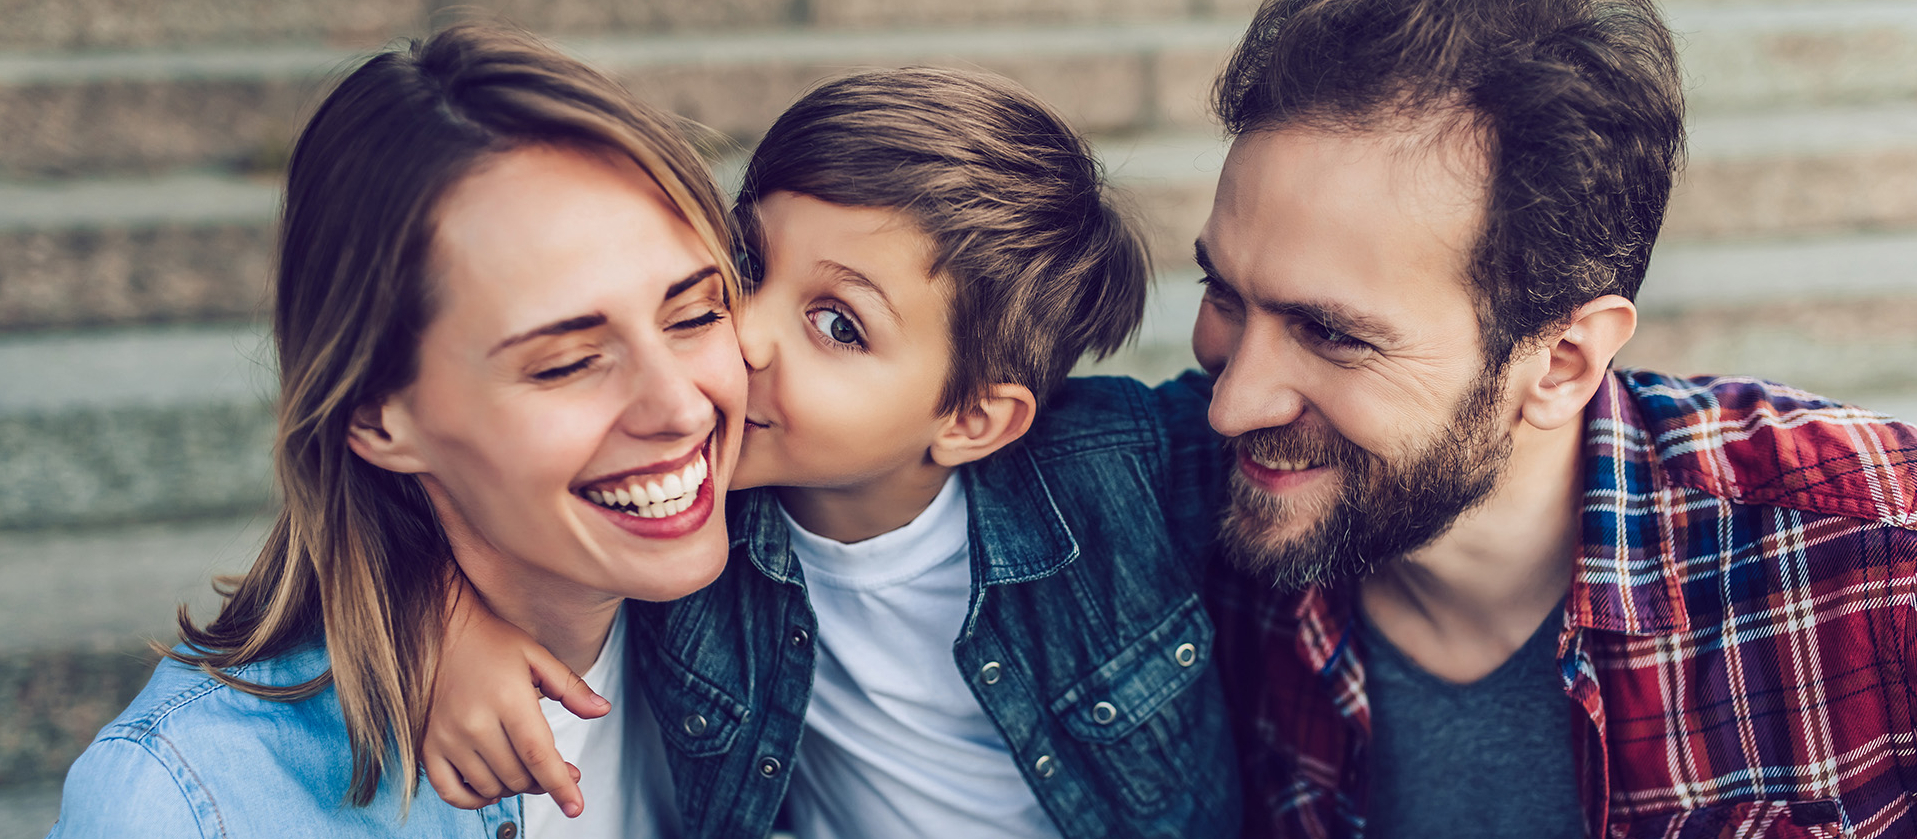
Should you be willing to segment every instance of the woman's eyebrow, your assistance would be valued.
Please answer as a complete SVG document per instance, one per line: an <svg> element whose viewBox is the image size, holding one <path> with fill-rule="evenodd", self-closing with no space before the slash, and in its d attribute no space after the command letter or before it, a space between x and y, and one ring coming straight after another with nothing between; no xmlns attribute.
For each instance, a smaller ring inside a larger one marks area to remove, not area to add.
<svg viewBox="0 0 1917 839"><path fill-rule="evenodd" d="M564 334L603 326L608 320L604 313L596 312L590 314L564 319L517 334L505 339L488 352L488 357L510 347L535 338ZM707 266L671 284L666 291L665 299L670 300L690 290L706 279L719 273L716 266Z"/></svg>
<svg viewBox="0 0 1917 839"><path fill-rule="evenodd" d="M709 265L680 280L676 281L669 286L665 295L664 299L669 301L691 289L707 278L718 275L719 271L717 267Z"/></svg>

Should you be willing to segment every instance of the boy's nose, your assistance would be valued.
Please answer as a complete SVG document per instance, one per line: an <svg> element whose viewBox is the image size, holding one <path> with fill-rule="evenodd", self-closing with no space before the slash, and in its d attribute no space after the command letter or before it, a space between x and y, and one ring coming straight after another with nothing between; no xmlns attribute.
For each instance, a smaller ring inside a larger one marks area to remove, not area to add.
<svg viewBox="0 0 1917 839"><path fill-rule="evenodd" d="M772 361L775 345L763 317L754 315L754 308L749 300L738 306L735 315L735 324L742 357L748 369L755 372L765 369Z"/></svg>

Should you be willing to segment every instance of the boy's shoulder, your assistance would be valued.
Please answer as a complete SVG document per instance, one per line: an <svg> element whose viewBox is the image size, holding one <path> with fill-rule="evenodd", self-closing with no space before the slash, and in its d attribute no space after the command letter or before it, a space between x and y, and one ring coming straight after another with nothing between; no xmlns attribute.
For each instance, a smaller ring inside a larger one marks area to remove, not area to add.
<svg viewBox="0 0 1917 839"><path fill-rule="evenodd" d="M1023 442L1039 459L1116 447L1155 447L1182 437L1202 438L1211 433L1205 418L1210 392L1210 378L1193 370L1154 387L1129 377L1102 376L1069 378L1043 405Z"/></svg>

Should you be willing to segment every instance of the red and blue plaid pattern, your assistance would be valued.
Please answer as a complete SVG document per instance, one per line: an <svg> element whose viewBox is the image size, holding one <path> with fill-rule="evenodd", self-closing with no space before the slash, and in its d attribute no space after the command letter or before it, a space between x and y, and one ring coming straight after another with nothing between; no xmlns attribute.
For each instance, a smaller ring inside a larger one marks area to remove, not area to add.
<svg viewBox="0 0 1917 839"><path fill-rule="evenodd" d="M1622 371L1605 383L1586 413L1582 541L1558 650L1566 692L1586 713L1570 736L1591 836L1633 837L1917 837L1917 449L1917 428L1783 386L1745 378L1677 379L1641 371ZM1363 833L1367 786L1365 752L1370 726L1363 665L1352 645L1354 592L1350 586L1276 594L1232 570L1214 572L1211 600L1219 630L1218 657L1233 707L1244 778L1248 837L1360 837Z"/></svg>

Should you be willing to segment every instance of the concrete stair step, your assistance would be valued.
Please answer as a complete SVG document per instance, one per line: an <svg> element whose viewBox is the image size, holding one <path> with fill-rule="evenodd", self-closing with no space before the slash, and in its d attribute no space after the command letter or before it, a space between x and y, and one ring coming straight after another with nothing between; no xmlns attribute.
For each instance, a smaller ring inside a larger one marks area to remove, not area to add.
<svg viewBox="0 0 1917 839"><path fill-rule="evenodd" d="M1637 335L1621 354L1618 363L1685 375L1746 374L1777 380L1917 422L1917 233L1783 241L1670 242L1659 246L1638 301L1641 315ZM1165 271L1156 286L1138 342L1110 360L1080 365L1080 373L1131 375L1154 382L1193 366L1189 334L1202 296L1195 269Z"/></svg>
<svg viewBox="0 0 1917 839"><path fill-rule="evenodd" d="M243 325L32 334L0 338L0 342L0 528L77 526L254 513L271 505L270 454L273 438L270 357L255 326ZM1842 398L1917 389L1917 233L1781 242L1671 242L1660 248L1642 298L1643 324L1625 362L1681 372L1743 372L1768 376ZM1189 366L1188 335L1199 297L1190 268L1167 271L1154 296L1141 341L1111 368L1149 378Z"/></svg>
<svg viewBox="0 0 1917 839"><path fill-rule="evenodd" d="M119 712L145 682L156 658L147 647L149 641L177 642L175 611L184 602L198 621L215 616L220 602L210 585L214 575L241 572L251 565L269 523L264 516L167 524L8 533L0 543L0 567L14 582L3 595L6 608L0 611L0 787L57 779L97 730ZM29 792L27 800L0 806L26 806L41 797ZM43 835L51 815L39 827Z"/></svg>
<svg viewBox="0 0 1917 839"><path fill-rule="evenodd" d="M1171 127L1209 129L1204 103L1210 80L1245 26L1244 13L1159 19L1092 19L1044 24L870 29L845 26L625 35L590 27L597 37L568 40L573 51L625 80L639 95L738 138L754 137L795 97L818 79L859 67L925 63L983 67L1020 79L1090 133L1133 132ZM156 172L183 166L270 166L278 159L325 78L357 53L334 47L284 44L89 53L0 52L0 117L21 129L0 150L0 177L44 176L88 172ZM1917 99L1917 4L1861 0L1854 2L1760 7L1687 5L1672 8L1673 25L1686 34L1686 73L1698 82L1690 100L1697 112ZM1171 0L1046 0L1057 8L1146 9ZM966 4L928 4L926 8L971 8ZM842 0L882 8L875 0Z"/></svg>
<svg viewBox="0 0 1917 839"><path fill-rule="evenodd" d="M173 518L254 513L270 504L274 423L269 400L274 388L270 352L261 349L259 333L249 326L47 334L0 337L0 471L0 528L95 526Z"/></svg>
<svg viewBox="0 0 1917 839"><path fill-rule="evenodd" d="M1214 16L1249 21L1256 0L980 0L964 4L929 0L619 0L247 0L175 0L160 7L144 0L95 0L77 4L62 0L16 0L7 7L9 26L0 33L0 49L94 50L236 44L252 45L318 43L371 48L395 36L421 34L428 26L463 17L497 17L548 35L637 34L749 28L876 28L1117 22Z"/></svg>
<svg viewBox="0 0 1917 839"><path fill-rule="evenodd" d="M91 325L245 319L260 315L270 270L279 192L270 180L201 173L151 178L0 184L0 328L49 328ZM1701 115L1693 119L1691 162L1675 194L1665 233L1667 240L1917 230L1917 102L1749 114ZM1114 180L1126 188L1161 265L1181 267L1206 216L1227 145L1209 130L1169 130L1097 140L1099 152ZM715 167L728 191L735 189L743 157L735 154Z"/></svg>

